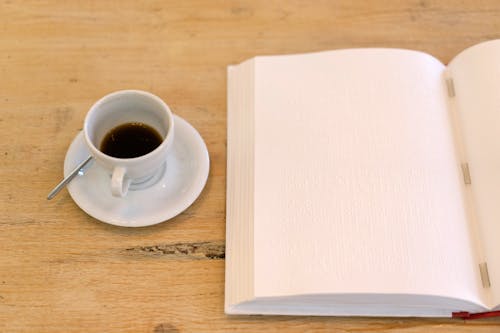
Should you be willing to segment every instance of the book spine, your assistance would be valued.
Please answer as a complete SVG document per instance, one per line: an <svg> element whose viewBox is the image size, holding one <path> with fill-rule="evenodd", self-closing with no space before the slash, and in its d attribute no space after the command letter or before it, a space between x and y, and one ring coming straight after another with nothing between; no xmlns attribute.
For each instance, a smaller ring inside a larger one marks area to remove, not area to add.
<svg viewBox="0 0 500 333"><path fill-rule="evenodd" d="M463 178L465 200L467 203L467 212L471 224L472 236L476 245L476 254L478 262L478 268L476 268L480 277L483 288L487 289L491 287L486 258L482 244L479 229L479 222L477 218L476 207L471 188L473 185L473 180L471 176L470 167L463 140L462 127L458 113L457 104L457 92L455 88L454 80L449 71L446 71L444 77L448 99L448 104L451 123L453 129L455 142L461 170Z"/></svg>

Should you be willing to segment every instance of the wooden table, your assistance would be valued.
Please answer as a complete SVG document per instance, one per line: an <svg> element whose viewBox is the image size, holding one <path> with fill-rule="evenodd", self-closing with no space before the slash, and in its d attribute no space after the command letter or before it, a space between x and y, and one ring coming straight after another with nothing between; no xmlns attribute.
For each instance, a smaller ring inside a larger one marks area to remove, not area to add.
<svg viewBox="0 0 500 333"><path fill-rule="evenodd" d="M443 319L416 319L226 316L223 312L224 271L226 136L226 66L257 55L303 52L342 48L380 46L416 49L431 53L446 63L461 50L479 42L500 37L500 5L499 1L382 1L378 4L365 1L79 1L25 1L1 0L0 5L0 281L0 332L7 332L215 332L257 331L324 332L500 332L500 320L464 321ZM85 114L93 102L109 92L128 88L148 90L165 99L176 113L191 122L206 140L211 159L211 169L207 185L198 200L180 216L156 226L137 229L114 227L91 218L78 208L65 190L49 203L45 198L48 192L61 178L64 156L69 144L81 128Z"/></svg>

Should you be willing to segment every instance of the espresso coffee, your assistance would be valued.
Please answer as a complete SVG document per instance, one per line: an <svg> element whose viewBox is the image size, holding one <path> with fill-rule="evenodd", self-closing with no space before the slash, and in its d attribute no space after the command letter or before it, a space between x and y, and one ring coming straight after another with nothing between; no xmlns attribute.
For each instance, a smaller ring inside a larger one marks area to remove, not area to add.
<svg viewBox="0 0 500 333"><path fill-rule="evenodd" d="M162 143L163 139L161 135L152 127L143 123L137 122L130 122L117 126L107 133L102 141L100 149L102 152L110 156L118 158L135 158L147 154L157 148Z"/></svg>

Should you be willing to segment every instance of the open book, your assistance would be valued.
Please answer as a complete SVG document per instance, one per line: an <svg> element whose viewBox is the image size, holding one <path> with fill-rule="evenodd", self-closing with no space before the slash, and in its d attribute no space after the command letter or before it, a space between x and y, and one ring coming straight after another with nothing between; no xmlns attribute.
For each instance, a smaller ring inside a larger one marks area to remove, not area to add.
<svg viewBox="0 0 500 333"><path fill-rule="evenodd" d="M416 51L396 49L348 49L307 54L257 57L228 68L228 130L226 280L225 311L230 314L349 315L384 316L450 316L454 311L479 312L500 310L500 39L476 45L460 53L446 66L430 55Z"/></svg>

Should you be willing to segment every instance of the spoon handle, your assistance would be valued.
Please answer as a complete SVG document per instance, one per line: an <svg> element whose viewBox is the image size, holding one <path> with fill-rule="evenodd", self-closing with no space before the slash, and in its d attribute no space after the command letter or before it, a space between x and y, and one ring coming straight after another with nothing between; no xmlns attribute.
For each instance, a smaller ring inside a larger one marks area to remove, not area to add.
<svg viewBox="0 0 500 333"><path fill-rule="evenodd" d="M80 171L92 160L92 156L89 156L88 158L75 167L75 169L71 171L71 173L66 177L48 194L47 199L48 200L50 200L58 194L62 188L63 188L76 176L77 176Z"/></svg>

